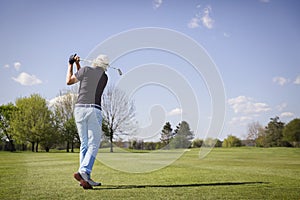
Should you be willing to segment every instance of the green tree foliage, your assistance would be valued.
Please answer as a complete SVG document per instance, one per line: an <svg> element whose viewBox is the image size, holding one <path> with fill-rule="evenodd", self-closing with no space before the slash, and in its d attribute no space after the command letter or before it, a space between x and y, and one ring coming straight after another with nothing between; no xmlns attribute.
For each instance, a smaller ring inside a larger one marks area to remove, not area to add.
<svg viewBox="0 0 300 200"><path fill-rule="evenodd" d="M222 146L222 142L218 139L217 138L213 138L207 137L209 138L206 138L202 145L205 147L220 147Z"/></svg>
<svg viewBox="0 0 300 200"><path fill-rule="evenodd" d="M189 124L185 121L183 121L178 125L173 138L170 144L171 147L174 148L187 148L191 147L191 142L194 137L194 135L192 131L190 129Z"/></svg>
<svg viewBox="0 0 300 200"><path fill-rule="evenodd" d="M222 144L222 147L238 147L242 146L242 143L240 139L235 136L231 135L230 135L225 139L224 140Z"/></svg>
<svg viewBox="0 0 300 200"><path fill-rule="evenodd" d="M269 119L271 120L268 124L265 131L266 131L266 138L268 147L278 147L283 146L283 142L282 141L283 137L283 133L284 123L279 120L279 117L275 116L277 117Z"/></svg>
<svg viewBox="0 0 300 200"><path fill-rule="evenodd" d="M283 138L284 140L289 142L290 143L295 147L300 147L300 120L299 118L295 118L297 119L294 119L287 124L286 125L283 130Z"/></svg>
<svg viewBox="0 0 300 200"><path fill-rule="evenodd" d="M64 122L62 131L63 129L64 140L66 141L67 145L66 149L68 153L69 152L70 144L71 146L71 152L74 152L74 145L75 141L79 141L79 138L75 121L74 117L72 116L71 118Z"/></svg>
<svg viewBox="0 0 300 200"><path fill-rule="evenodd" d="M268 147L267 136L267 134L264 128L260 128L262 129L259 129L257 138L255 140L255 145L258 147Z"/></svg>
<svg viewBox="0 0 300 200"><path fill-rule="evenodd" d="M39 143L42 143L49 139L49 133L50 135L54 132L50 131L52 128L52 123L51 112L48 108L46 104L46 100L37 94L34 94L29 97L21 98L17 99L16 102L17 111L14 112L11 122L11 126L19 141L24 143L29 142L32 144L32 151L38 151L38 147ZM35 149L33 148L36 144Z"/></svg>
<svg viewBox="0 0 300 200"><path fill-rule="evenodd" d="M43 137L43 138L40 142L41 146L47 151L45 152L49 152L50 149L54 146L59 143L60 139L60 137L55 121L55 116L51 111L50 122L49 120L50 125L48 129L44 130L45 131Z"/></svg>
<svg viewBox="0 0 300 200"><path fill-rule="evenodd" d="M173 137L173 135L172 130L173 130L170 123L169 122L165 122L167 123L165 124L162 131L160 140L161 140L163 146L167 146L170 142Z"/></svg>
<svg viewBox="0 0 300 200"><path fill-rule="evenodd" d="M203 142L203 140L201 139L194 139L192 142L192 148L200 148L202 146Z"/></svg>
<svg viewBox="0 0 300 200"><path fill-rule="evenodd" d="M10 104L0 106L0 138L5 138L9 143L8 150L11 151L16 151L13 138L13 134L10 127L10 121L12 117L14 111L16 111L16 107L11 103L8 103Z"/></svg>
<svg viewBox="0 0 300 200"><path fill-rule="evenodd" d="M222 147L223 142L221 140L217 139L216 140L214 147Z"/></svg>

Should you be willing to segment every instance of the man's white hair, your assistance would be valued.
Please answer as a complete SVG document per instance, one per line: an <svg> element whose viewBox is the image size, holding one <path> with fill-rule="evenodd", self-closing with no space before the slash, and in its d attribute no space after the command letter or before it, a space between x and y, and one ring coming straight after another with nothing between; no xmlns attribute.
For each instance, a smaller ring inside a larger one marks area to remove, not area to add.
<svg viewBox="0 0 300 200"><path fill-rule="evenodd" d="M94 67L100 67L104 69L106 71L109 66L109 59L107 55L100 55L95 59L93 60L92 65Z"/></svg>

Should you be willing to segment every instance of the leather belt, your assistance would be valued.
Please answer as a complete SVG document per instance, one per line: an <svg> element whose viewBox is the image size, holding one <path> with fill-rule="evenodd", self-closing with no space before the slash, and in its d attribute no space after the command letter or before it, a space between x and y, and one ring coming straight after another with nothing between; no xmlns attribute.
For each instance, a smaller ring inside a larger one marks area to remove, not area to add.
<svg viewBox="0 0 300 200"><path fill-rule="evenodd" d="M99 105L93 104L75 104L75 107L83 107L88 108L92 107L98 109L102 111L102 109Z"/></svg>

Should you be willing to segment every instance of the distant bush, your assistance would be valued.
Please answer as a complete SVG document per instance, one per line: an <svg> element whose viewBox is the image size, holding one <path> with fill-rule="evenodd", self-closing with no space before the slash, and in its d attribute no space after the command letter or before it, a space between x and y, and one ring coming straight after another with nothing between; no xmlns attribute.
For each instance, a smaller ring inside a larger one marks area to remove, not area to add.
<svg viewBox="0 0 300 200"><path fill-rule="evenodd" d="M202 146L203 142L203 140L201 139L196 139L192 141L192 148L200 148Z"/></svg>
<svg viewBox="0 0 300 200"><path fill-rule="evenodd" d="M225 139L224 140L222 144L222 147L238 147L242 146L242 143L240 139L235 136L231 135L230 135Z"/></svg>

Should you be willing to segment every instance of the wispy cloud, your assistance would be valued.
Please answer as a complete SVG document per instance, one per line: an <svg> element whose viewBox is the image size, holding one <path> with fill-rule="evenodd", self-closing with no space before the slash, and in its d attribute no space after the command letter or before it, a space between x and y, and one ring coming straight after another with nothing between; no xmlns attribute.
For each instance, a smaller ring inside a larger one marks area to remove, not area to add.
<svg viewBox="0 0 300 200"><path fill-rule="evenodd" d="M200 19L201 18L195 17L193 18L192 18L188 24L188 27L191 28L195 28L199 27Z"/></svg>
<svg viewBox="0 0 300 200"><path fill-rule="evenodd" d="M202 23L206 28L211 29L213 28L214 20L210 17L212 9L211 6L208 6L204 8L203 16L201 18Z"/></svg>
<svg viewBox="0 0 300 200"><path fill-rule="evenodd" d="M176 108L167 113L168 116L173 116L182 114L182 109L178 108Z"/></svg>
<svg viewBox="0 0 300 200"><path fill-rule="evenodd" d="M296 84L300 84L300 75L298 75L293 83Z"/></svg>
<svg viewBox="0 0 300 200"><path fill-rule="evenodd" d="M284 112L280 114L280 117L283 118L290 118L294 116L294 113L290 112Z"/></svg>
<svg viewBox="0 0 300 200"><path fill-rule="evenodd" d="M64 94L56 97L49 100L47 100L48 106L49 108L53 108L57 105L61 104L64 101L70 101L70 100L74 102L74 104L77 98L77 93L66 93L68 94Z"/></svg>
<svg viewBox="0 0 300 200"><path fill-rule="evenodd" d="M278 85L282 86L288 83L289 81L290 80L284 77L273 77L273 79L272 79L274 83L278 84Z"/></svg>
<svg viewBox="0 0 300 200"><path fill-rule="evenodd" d="M153 0L153 8L156 10L157 9L162 5L163 1L164 0Z"/></svg>
<svg viewBox="0 0 300 200"><path fill-rule="evenodd" d="M21 63L19 62L15 62L14 65L14 69L15 67L16 71L19 71L21 66Z"/></svg>
<svg viewBox="0 0 300 200"><path fill-rule="evenodd" d="M30 75L24 72L21 73L20 73L18 77L12 77L13 80L21 84L21 85L28 86L40 84L43 82L34 75Z"/></svg>
<svg viewBox="0 0 300 200"><path fill-rule="evenodd" d="M8 64L6 64L2 67L6 68L10 68L10 65Z"/></svg>
<svg viewBox="0 0 300 200"><path fill-rule="evenodd" d="M276 107L278 111L282 111L287 107L287 103L283 102L285 103L281 103L281 104L276 106Z"/></svg>
<svg viewBox="0 0 300 200"><path fill-rule="evenodd" d="M246 125L249 121L253 120L253 118L249 116L243 116L239 117L233 117L229 122L230 125L235 125L237 124L242 125Z"/></svg>
<svg viewBox="0 0 300 200"><path fill-rule="evenodd" d="M244 96L237 96L239 97L229 99L228 102L228 103L230 106L234 111L236 113L250 114L266 112L271 110L271 109L268 104L259 102L257 102L252 98Z"/></svg>
<svg viewBox="0 0 300 200"><path fill-rule="evenodd" d="M188 24L187 24L189 28L196 28L200 26L201 23L205 28L212 29L214 26L214 19L212 19L211 15L212 11L212 7L208 5L201 10L190 20ZM197 5L196 7L197 9L201 9L201 5Z"/></svg>

